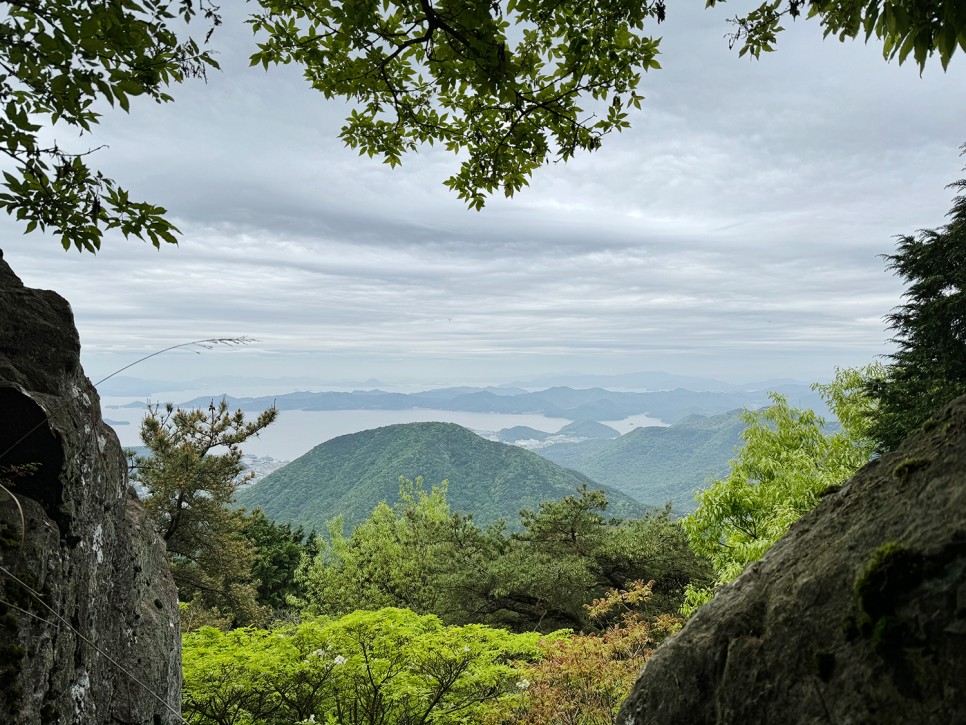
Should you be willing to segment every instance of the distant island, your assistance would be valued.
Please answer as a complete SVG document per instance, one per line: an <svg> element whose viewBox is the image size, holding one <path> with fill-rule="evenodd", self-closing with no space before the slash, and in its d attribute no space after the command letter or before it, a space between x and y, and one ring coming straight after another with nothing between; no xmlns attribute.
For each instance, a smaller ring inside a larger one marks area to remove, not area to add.
<svg viewBox="0 0 966 725"><path fill-rule="evenodd" d="M579 422L619 421L634 415L645 415L667 423L673 423L693 415L716 415L740 408L758 408L769 404L769 392L774 391L783 394L799 406L825 410L819 397L808 385L791 383L757 390L695 391L682 388L649 392L628 392L594 388L554 387L532 392L514 388L479 388L461 387L443 388L413 393L395 393L377 389L346 392L320 392L300 391L271 396L239 397L224 395L198 397L180 403L180 407L206 407L213 398L225 398L231 407L253 412L261 411L274 405L280 410L327 411L350 410L405 410L416 409L513 414L537 414ZM142 407L144 402L135 402L122 407Z"/></svg>

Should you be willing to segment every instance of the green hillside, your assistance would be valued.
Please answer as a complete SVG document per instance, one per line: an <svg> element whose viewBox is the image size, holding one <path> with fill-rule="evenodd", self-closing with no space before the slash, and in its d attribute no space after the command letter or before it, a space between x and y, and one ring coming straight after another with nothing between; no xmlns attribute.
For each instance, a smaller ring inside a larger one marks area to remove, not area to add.
<svg viewBox="0 0 966 725"><path fill-rule="evenodd" d="M590 439L615 439L621 434L615 429L611 427L593 420L579 420L566 425L559 430L557 435L567 435Z"/></svg>
<svg viewBox="0 0 966 725"><path fill-rule="evenodd" d="M616 488L650 506L661 506L670 501L675 512L684 514L694 509L694 493L705 486L708 478L716 478L725 474L744 426L738 417L740 410L709 417L691 416L672 426L638 428L614 440L594 440L573 444L556 444L537 450L539 454L563 466L577 470L597 481Z"/></svg>
<svg viewBox="0 0 966 725"><path fill-rule="evenodd" d="M314 529L340 514L349 526L363 520L379 502L397 500L400 475L410 479L422 476L427 486L449 480L448 499L454 510L473 514L476 521L482 525L504 518L515 527L520 508L536 509L540 502L573 494L579 487L604 488L582 474L561 467L524 449L486 440L463 427L448 423L415 423L390 426L335 438L320 445L241 492L237 503L248 508L261 507L268 517L282 523L290 522ZM640 514L645 508L631 498L613 489L607 491L611 514L621 516Z"/></svg>

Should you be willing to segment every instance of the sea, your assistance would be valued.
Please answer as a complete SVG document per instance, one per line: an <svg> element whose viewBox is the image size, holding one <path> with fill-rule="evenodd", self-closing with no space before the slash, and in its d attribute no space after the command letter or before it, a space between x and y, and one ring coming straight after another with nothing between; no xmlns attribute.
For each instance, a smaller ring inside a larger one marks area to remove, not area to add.
<svg viewBox="0 0 966 725"><path fill-rule="evenodd" d="M280 411L277 421L241 446L244 452L256 456L267 456L284 461L294 460L321 443L340 436L395 424L419 422L449 422L463 426L484 436L506 428L517 426L526 426L549 433L555 433L572 420L535 414L505 414L423 409L404 410L358 410L312 411L288 410ZM117 433L123 447L140 446L139 425L145 414L145 407L119 407L134 402L143 402L136 399L107 397L102 399L102 415ZM643 415L636 415L619 421L601 421L623 434L637 427L667 425L660 420Z"/></svg>

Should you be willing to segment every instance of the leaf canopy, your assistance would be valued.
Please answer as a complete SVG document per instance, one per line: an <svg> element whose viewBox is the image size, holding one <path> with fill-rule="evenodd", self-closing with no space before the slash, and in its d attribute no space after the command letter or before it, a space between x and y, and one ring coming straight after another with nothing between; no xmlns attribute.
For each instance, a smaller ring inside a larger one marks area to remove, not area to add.
<svg viewBox="0 0 966 725"><path fill-rule="evenodd" d="M435 142L461 157L460 170L444 182L472 207L482 209L486 196L500 189L507 197L524 187L534 170L551 160L569 160L577 151L598 149L605 134L629 127L627 108L640 106L639 80L642 72L657 67L658 40L644 34L645 20L663 15L664 3L617 0L353 0L343 1L262 0L263 9L248 22L262 39L251 65L300 63L310 84L327 98L341 97L355 103L340 134L346 144L369 156L378 156L393 167L400 164L404 153Z"/></svg>
<svg viewBox="0 0 966 725"><path fill-rule="evenodd" d="M36 230L53 232L65 249L96 252L106 231L116 229L124 235L145 239L157 247L177 241L178 229L164 217L165 208L132 199L115 181L87 165L92 149L71 149L49 139L54 131L68 129L83 136L90 134L101 116L96 109L104 102L128 112L131 97L146 96L160 103L171 100L166 87L192 77L204 77L206 69L217 67L215 60L192 39L180 39L176 19L188 21L200 14L214 25L221 21L209 0L140 0L45 0L41 2L6 2L0 21L0 151L11 162L0 186L0 208L23 223L26 234Z"/></svg>

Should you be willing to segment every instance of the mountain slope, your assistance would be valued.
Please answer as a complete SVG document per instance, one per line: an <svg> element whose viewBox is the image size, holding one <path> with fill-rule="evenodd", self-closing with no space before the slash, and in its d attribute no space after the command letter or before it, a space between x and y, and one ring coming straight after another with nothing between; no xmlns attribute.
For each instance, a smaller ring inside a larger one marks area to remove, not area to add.
<svg viewBox="0 0 966 725"><path fill-rule="evenodd" d="M410 479L423 476L426 486L449 480L448 498L454 510L470 513L482 525L504 518L514 527L520 508L536 509L541 501L567 496L585 484L593 489L604 488L582 474L561 467L529 451L484 439L460 426L448 423L415 423L389 426L335 438L320 445L238 494L238 504L250 508L258 506L273 520L316 528L340 514L348 526L363 520L380 501L397 499L400 475ZM640 503L612 488L607 491L611 514L630 515L644 511Z"/></svg>
<svg viewBox="0 0 966 725"><path fill-rule="evenodd" d="M536 450L540 455L561 465L581 472L597 481L616 488L650 506L660 506L670 501L675 512L686 513L695 509L694 493L707 485L707 479L720 477L726 473L744 425L738 418L740 410L706 418L695 415L669 427L646 427L638 428L614 440L595 440L574 444L557 444Z"/></svg>

